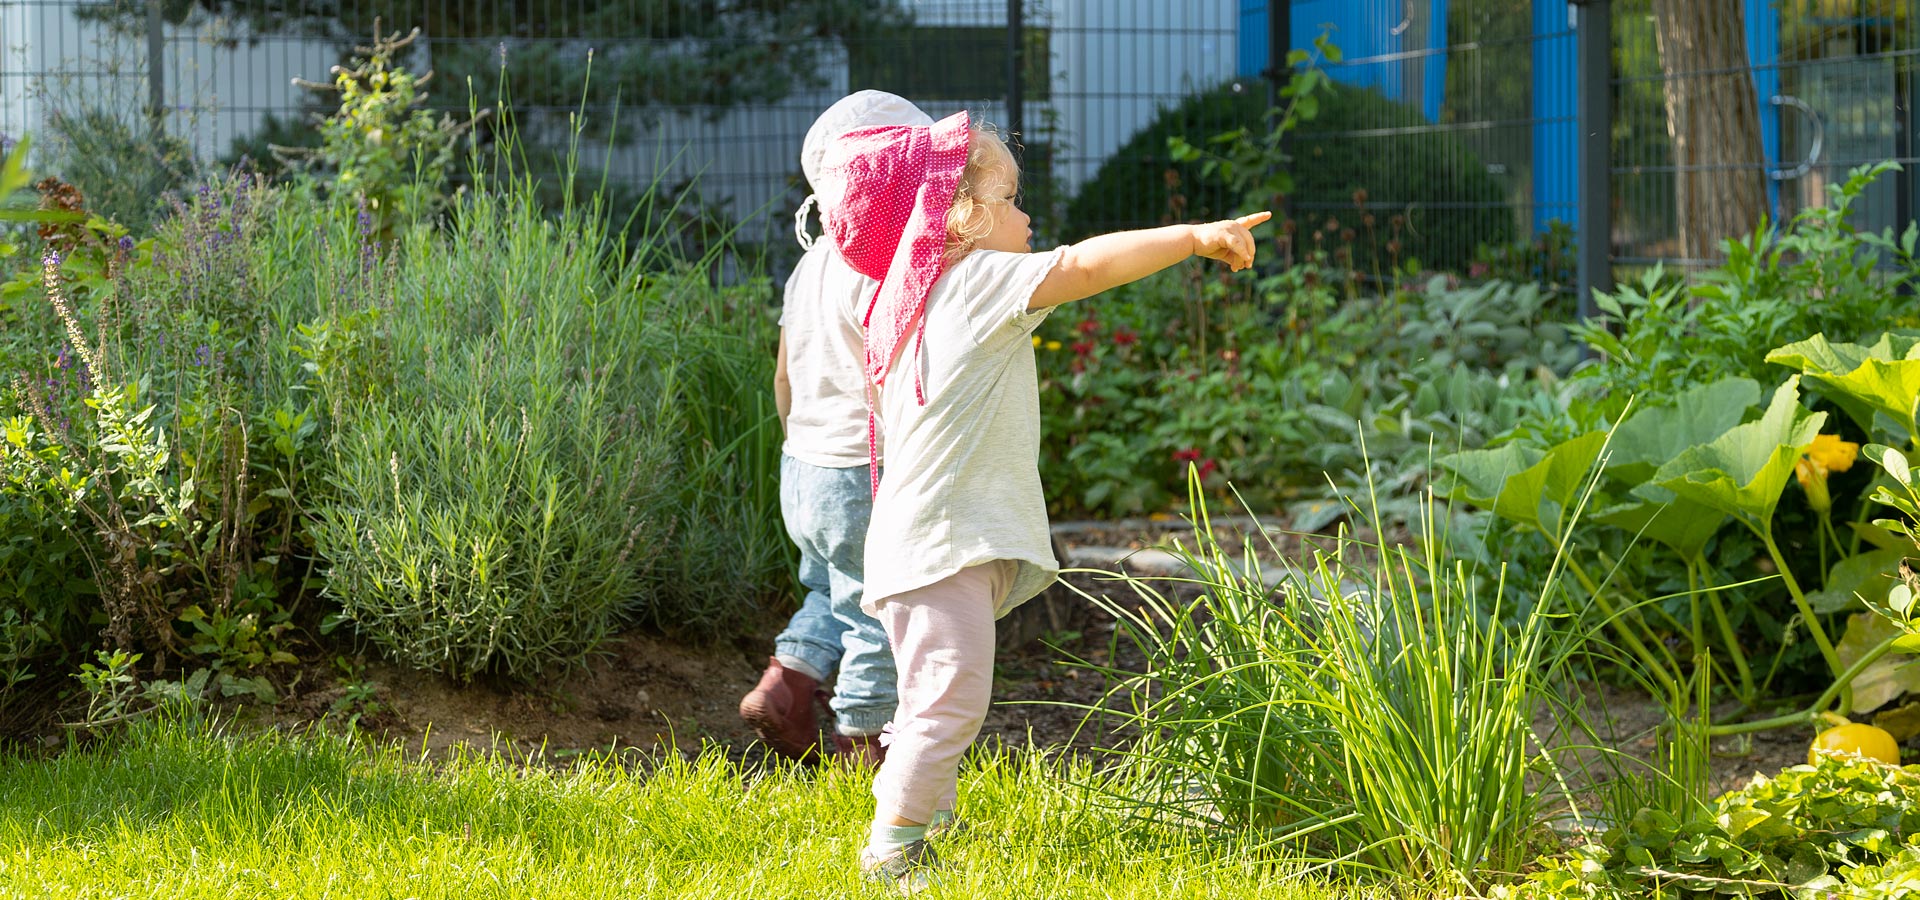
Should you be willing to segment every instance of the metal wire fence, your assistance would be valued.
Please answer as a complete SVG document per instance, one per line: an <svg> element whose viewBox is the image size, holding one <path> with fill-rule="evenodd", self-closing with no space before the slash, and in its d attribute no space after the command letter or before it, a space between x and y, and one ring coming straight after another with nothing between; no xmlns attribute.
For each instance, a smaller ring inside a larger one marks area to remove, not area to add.
<svg viewBox="0 0 1920 900"><path fill-rule="evenodd" d="M1324 30L1345 56L1326 65L1336 91L1288 141L1296 183L1285 208L1329 249L1342 244L1354 264L1473 271L1501 259L1498 248L1535 243L1581 218L1580 175L1597 164L1580 151L1575 13L1567 0L1070 0L389 0L0 0L0 133L45 132L49 120L116 122L130 135L156 116L168 138L199 162L263 155L269 143L297 142L324 101L293 79L319 80L376 31L422 30L408 66L437 71L433 102L455 110L510 94L517 126L539 147L564 150L570 130L582 129L582 165L630 197L650 188L672 194L748 239L778 244L804 191L797 159L804 130L823 107L853 88L895 89L938 116L960 109L1020 134L1028 202L1043 232L1057 239L1227 210L1236 200L1168 157L1167 136L1193 140L1262 122L1278 39L1299 48ZM1763 153L1744 164L1766 180L1769 211L1780 217L1822 200L1825 186L1856 164L1889 159L1912 164L1916 0L1745 0L1750 77L1760 100ZM1671 80L1712 76L1662 59L1653 36L1651 0L1611 0L1608 255L1617 267L1686 260L1677 237L1674 164L1663 92ZM1917 186L1907 172L1876 185L1861 213L1873 229L1911 220ZM1539 277L1564 278L1564 266L1536 262Z"/></svg>

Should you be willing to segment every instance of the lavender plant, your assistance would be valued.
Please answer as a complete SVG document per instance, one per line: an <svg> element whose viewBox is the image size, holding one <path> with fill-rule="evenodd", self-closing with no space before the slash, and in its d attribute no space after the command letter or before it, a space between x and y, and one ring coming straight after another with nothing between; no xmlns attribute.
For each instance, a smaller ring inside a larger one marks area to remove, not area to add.
<svg viewBox="0 0 1920 900"><path fill-rule="evenodd" d="M578 662L605 639L639 597L640 573L670 528L661 501L668 474L671 417L654 408L644 382L622 371L644 357L638 342L648 321L633 308L618 266L593 250L609 245L597 219L582 214L546 222L522 192L465 196L456 207L459 224L448 235L414 232L394 252L404 257L391 289L406 301L347 310L305 329L304 350L334 421L327 462L331 490L315 508L311 529L324 568L326 596L340 605L339 617L398 661L464 679L492 671L527 681L555 666ZM385 387L378 393L363 390L368 378Z"/></svg>

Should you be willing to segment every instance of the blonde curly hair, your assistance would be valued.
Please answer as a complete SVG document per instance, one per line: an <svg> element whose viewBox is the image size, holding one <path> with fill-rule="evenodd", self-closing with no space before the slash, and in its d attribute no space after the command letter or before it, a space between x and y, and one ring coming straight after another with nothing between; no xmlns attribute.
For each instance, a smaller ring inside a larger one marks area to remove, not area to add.
<svg viewBox="0 0 1920 900"><path fill-rule="evenodd" d="M943 262L950 267L973 251L979 242L992 232L996 222L995 206L1011 202L1003 196L1006 188L1017 188L1020 174L1017 162L1002 137L990 127L977 127L971 130L967 163L945 221L947 236Z"/></svg>

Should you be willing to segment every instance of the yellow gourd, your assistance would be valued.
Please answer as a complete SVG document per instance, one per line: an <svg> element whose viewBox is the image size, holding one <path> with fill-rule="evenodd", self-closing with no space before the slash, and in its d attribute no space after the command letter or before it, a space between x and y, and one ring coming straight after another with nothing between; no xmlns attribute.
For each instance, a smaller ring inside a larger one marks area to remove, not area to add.
<svg viewBox="0 0 1920 900"><path fill-rule="evenodd" d="M1821 755L1856 755L1895 765L1900 763L1900 753L1898 744L1889 732L1872 725L1849 722L1820 732L1813 741L1808 756L1809 764L1814 764Z"/></svg>

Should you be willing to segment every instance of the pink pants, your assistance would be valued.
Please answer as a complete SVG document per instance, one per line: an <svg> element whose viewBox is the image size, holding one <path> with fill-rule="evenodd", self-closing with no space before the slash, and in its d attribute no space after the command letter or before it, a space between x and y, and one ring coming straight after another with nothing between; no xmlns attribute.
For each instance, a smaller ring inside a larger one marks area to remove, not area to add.
<svg viewBox="0 0 1920 900"><path fill-rule="evenodd" d="M965 569L934 584L881 600L877 616L892 644L898 670L898 705L884 762L875 778L876 822L895 816L917 823L929 822L935 810L954 808L960 760L981 729L990 701L995 644L995 611L1016 576L1017 564L1010 560L998 560Z"/></svg>

